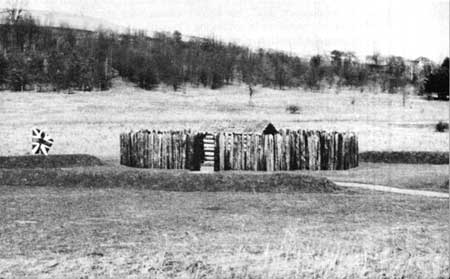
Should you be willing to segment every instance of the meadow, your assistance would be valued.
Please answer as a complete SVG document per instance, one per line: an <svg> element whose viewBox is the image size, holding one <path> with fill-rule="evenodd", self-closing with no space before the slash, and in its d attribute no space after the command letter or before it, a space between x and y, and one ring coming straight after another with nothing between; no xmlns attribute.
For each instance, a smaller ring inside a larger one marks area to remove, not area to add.
<svg viewBox="0 0 450 279"><path fill-rule="evenodd" d="M172 192L117 188L25 187L0 186L0 277L5 278L264 278L448 278L448 200L385 194L367 191L341 190L330 193L314 193Z"/></svg>
<svg viewBox="0 0 450 279"><path fill-rule="evenodd" d="M106 165L32 169L26 164L9 169L4 166L0 173L0 278L324 278L449 278L448 253L448 199L401 195L334 187L324 176L332 180L371 183L407 188L446 191L442 186L448 178L448 165L426 165L363 163L358 168L346 171L290 172L277 172L270 174L238 172L196 174L183 171L136 170L119 165L119 132L142 129L196 129L209 131L227 126L239 130L262 120L270 120L276 127L295 129L319 129L357 132L361 151L448 151L448 133L435 132L435 123L448 118L448 102L425 101L417 96L408 96L404 107L401 95L354 91L307 92L297 89L279 91L258 87L251 101L245 86L230 86L217 91L201 88L188 87L176 92L162 88L152 91L144 91L123 82L117 83L110 91L71 94L23 92L1 92L0 97L1 135L0 156L23 155L31 153L31 127L37 127L49 132L56 141L50 154L89 154L101 158ZM298 112L292 113L285 109L289 106L298 106Z"/></svg>
<svg viewBox="0 0 450 279"><path fill-rule="evenodd" d="M448 102L429 101L417 96L410 95L403 107L401 94L393 94L353 91L340 91L308 92L298 89L280 91L257 87L251 101L246 87L236 85L217 90L188 87L176 92L162 88L152 91L146 91L132 86L126 83L117 81L112 90L101 92L77 92L73 94L22 92L2 92L0 96L1 136L3 140L0 150L0 155L22 155L30 153L30 136L32 127L39 127L52 135L55 141L51 154L86 153L105 159L119 161L119 132L143 129L181 129L188 128L209 131L225 127L237 130L262 120L270 120L278 128L301 129L318 129L356 132L359 137L360 151L448 151L448 133L435 132L435 126L438 121L446 121L448 114ZM296 105L300 110L295 114L285 110L290 105Z"/></svg>

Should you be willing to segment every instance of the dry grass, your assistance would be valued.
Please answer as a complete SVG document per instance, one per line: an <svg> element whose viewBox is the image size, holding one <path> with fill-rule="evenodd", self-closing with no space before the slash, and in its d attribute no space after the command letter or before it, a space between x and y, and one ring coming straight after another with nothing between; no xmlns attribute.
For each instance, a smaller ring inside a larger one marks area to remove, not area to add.
<svg viewBox="0 0 450 279"><path fill-rule="evenodd" d="M448 247L447 243L448 201L436 199L351 191L327 194L200 193L163 192L134 189L106 188L102 189L34 187L0 187L0 277L13 278L79 278L83 276L95 277L132 278L448 278Z"/></svg>
<svg viewBox="0 0 450 279"><path fill-rule="evenodd" d="M435 132L434 124L448 117L448 102L427 101L416 97L409 98L406 107L402 107L401 95L375 94L346 91L336 94L330 92L315 93L292 90L279 91L265 88L258 88L250 106L247 88L238 86L230 86L217 91L200 88L187 88L186 93L161 90L146 91L122 84L107 92L78 93L72 95L53 93L16 93L0 92L0 109L2 140L0 155L23 155L30 151L30 135L32 126L41 127L53 135L55 143L51 153L56 154L84 153L118 160L119 141L118 136L120 132L145 128L155 129L188 128L209 130L230 121L238 123L266 119L273 121L276 127L336 130L342 131L351 130L357 132L360 138L360 151L372 150L448 151L448 134ZM284 109L289 105L295 105L300 108L301 114L291 114Z"/></svg>
<svg viewBox="0 0 450 279"><path fill-rule="evenodd" d="M168 192L134 188L111 188L108 181L103 181L103 188L73 187L26 187L21 184L0 187L0 278L76 278L85 277L110 278L435 278L448 278L448 200L345 190L329 193ZM87 153L105 158L116 164L119 157L119 132L141 128L160 129L179 128L208 129L221 126L228 121L239 123L264 119L271 120L277 127L356 131L360 138L360 150L447 151L449 134L434 132L434 124L447 118L449 105L445 102L429 102L413 97L402 107L401 96L396 95L343 92L339 94L302 92L298 90L279 91L258 88L250 106L246 88L234 86L217 91L189 88L185 93L160 90L148 92L122 84L107 92L81 93L70 95L51 93L0 93L0 108L2 140L0 155L23 155L30 151L31 127L37 126L51 133L55 140L53 154ZM324 175L349 181L370 182L402 187L434 187L447 166L425 166L402 165L364 164L360 168L344 172L318 172L313 175ZM123 175L129 171L119 167L98 167L87 170L46 170L55 174L55 182L69 172L95 178L106 170ZM289 105L299 105L300 114L291 114L284 109ZM185 184L196 183L185 179ZM161 181L170 181L161 176Z"/></svg>

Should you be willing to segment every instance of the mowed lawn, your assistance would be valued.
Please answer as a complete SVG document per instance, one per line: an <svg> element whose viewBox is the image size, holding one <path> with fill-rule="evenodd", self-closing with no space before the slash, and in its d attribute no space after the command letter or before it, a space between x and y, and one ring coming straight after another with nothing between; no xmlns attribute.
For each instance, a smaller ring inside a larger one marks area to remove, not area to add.
<svg viewBox="0 0 450 279"><path fill-rule="evenodd" d="M310 92L298 89L280 91L266 88L258 88L250 102L246 86L230 86L217 90L188 87L177 92L161 89L146 91L118 81L113 89L105 92L79 92L70 95L61 93L9 92L0 92L0 128L2 140L0 147L0 155L21 155L29 153L31 149L30 139L32 127L38 127L44 129L52 135L55 141L51 154L72 153L84 153L118 161L119 155L119 134L125 131L143 129L183 129L188 128L209 131L225 126L235 127L250 126L253 121L270 120L279 128L302 129L319 129L343 131L355 131L359 137L360 151L374 150L441 151L448 151L448 133L438 133L433 126L440 120L446 121L448 117L448 102L428 101L416 96L408 96L405 106L402 105L402 96L398 94L390 94L354 91L343 91L338 94L333 90L322 92ZM294 115L285 110L290 105L299 106L299 112Z"/></svg>
<svg viewBox="0 0 450 279"><path fill-rule="evenodd" d="M327 194L301 193L266 193L220 192L214 193L153 191L138 189L107 188L101 189L54 187L16 187L0 186L0 278L7 278L150 278L448 278L448 200L345 190Z"/></svg>

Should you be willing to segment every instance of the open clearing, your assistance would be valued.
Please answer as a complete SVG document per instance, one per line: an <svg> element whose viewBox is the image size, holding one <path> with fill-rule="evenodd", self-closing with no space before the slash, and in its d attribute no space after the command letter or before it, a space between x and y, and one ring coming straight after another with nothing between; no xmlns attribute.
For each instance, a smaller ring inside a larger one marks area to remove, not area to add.
<svg viewBox="0 0 450 279"><path fill-rule="evenodd" d="M36 126L49 132L56 141L50 154L91 154L107 161L105 166L46 169L0 169L0 178L10 181L0 186L0 278L134 277L165 278L448 278L448 200L444 199L329 187L324 192L313 186L296 192L284 186L282 193L257 193L283 181L298 186L297 177L304 172L274 173L268 184L265 174L248 175L244 172L216 173L211 175L131 169L117 165L119 158L119 133L133 129L194 129L209 130L227 125L241 126L263 119L270 120L278 127L298 129L352 130L359 135L360 151L448 151L448 133L435 133L434 124L448 117L448 102L426 101L418 97L410 97L403 108L401 95L373 94L348 91L338 93L315 93L292 90L281 91L258 88L250 104L246 87L232 86L217 91L189 87L185 92L173 92L164 90L146 91L120 83L110 91L72 94L1 92L0 97L1 135L0 156L30 154L31 128ZM447 165L419 165L362 163L360 167L346 171L307 172L308 175L323 176L339 181L379 184L404 188L442 191L447 178ZM285 111L288 105L300 106L300 114L291 114ZM255 179L261 186L249 190L245 179ZM240 192L204 192L218 186ZM168 192L161 189L199 192ZM40 187L28 187L23 185L44 185ZM316 181L304 176L303 181ZM79 184L85 187L66 187Z"/></svg>
<svg viewBox="0 0 450 279"><path fill-rule="evenodd" d="M112 90L103 92L81 92L74 94L26 92L22 93L4 92L0 93L0 132L3 140L1 144L0 155L26 155L31 151L30 136L32 127L36 126L49 132L55 140L51 154L67 154L80 153L91 154L106 159L119 160L119 132L141 129L182 129L187 128L208 130L225 125L230 121L237 126L250 122L266 119L272 121L277 127L296 129L319 129L345 131L355 131L359 137L360 151L376 150L437 151L448 151L448 133L436 133L433 126L440 120L445 121L448 117L448 102L427 101L416 96L410 96L403 108L401 95L365 93L354 91L315 93L299 90L287 90L281 91L258 87L251 103L249 101L248 90L243 86L230 86L216 91L203 88L188 87L185 91L176 92L162 89L151 91L145 91L120 82ZM300 109L299 114L291 114L286 111L287 105L297 105Z"/></svg>
<svg viewBox="0 0 450 279"><path fill-rule="evenodd" d="M103 277L199 278L303 278L448 278L448 246L447 242L448 200L350 190L344 190L333 193L233 193L171 192L116 188L92 189L87 188L2 186L0 200L0 277L22 278Z"/></svg>

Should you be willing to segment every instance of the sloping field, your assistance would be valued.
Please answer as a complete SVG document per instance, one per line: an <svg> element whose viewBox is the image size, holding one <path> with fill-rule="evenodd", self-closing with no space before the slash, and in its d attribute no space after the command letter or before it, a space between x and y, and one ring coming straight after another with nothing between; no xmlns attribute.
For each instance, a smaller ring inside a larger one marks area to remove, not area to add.
<svg viewBox="0 0 450 279"><path fill-rule="evenodd" d="M50 153L57 154L76 154L83 153L118 160L119 144L119 133L133 129L182 129L187 128L209 130L226 125L240 127L264 119L270 120L278 127L297 129L351 130L359 134L360 141L360 151L402 150L411 151L448 151L448 133L439 133L434 131L434 124L448 118L448 102L429 101L410 96L403 108L401 95L362 93L358 91L345 91L337 94L333 91L322 93L305 92L301 90L287 90L281 91L258 87L251 103L246 87L230 86L217 91L201 88L188 88L179 92L161 89L153 91L146 91L135 88L128 84L120 83L111 90L104 92L78 93L70 95L59 93L15 93L1 92L0 97L0 132L3 140L0 146L0 155L22 155L30 152L30 142L31 128L35 126L46 130L54 137L55 143ZM288 105L298 105L299 113L291 114L285 110Z"/></svg>

